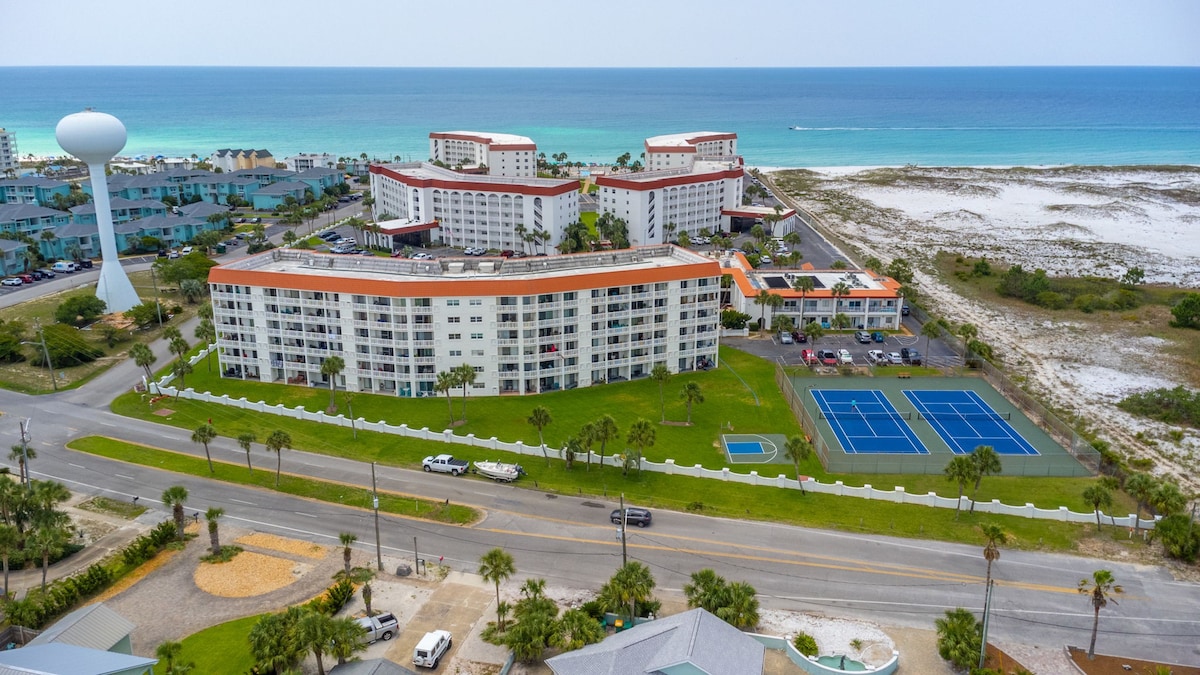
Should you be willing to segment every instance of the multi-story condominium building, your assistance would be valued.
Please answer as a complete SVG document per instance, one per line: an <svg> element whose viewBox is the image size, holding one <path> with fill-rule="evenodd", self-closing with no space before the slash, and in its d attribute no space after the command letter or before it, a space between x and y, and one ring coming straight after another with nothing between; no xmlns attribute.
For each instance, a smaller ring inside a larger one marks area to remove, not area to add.
<svg viewBox="0 0 1200 675"><path fill-rule="evenodd" d="M626 222L631 245L648 245L670 241L682 231L694 237L703 229L716 233L727 225L729 217L723 211L737 208L740 204L744 171L739 156L717 160L695 160L685 167L596 177L598 192L598 208L601 213L610 213Z"/></svg>
<svg viewBox="0 0 1200 675"><path fill-rule="evenodd" d="M3 128L0 128L0 177L7 173L14 177L19 168L19 155L17 147L16 136L15 132L10 132Z"/></svg>
<svg viewBox="0 0 1200 675"><path fill-rule="evenodd" d="M16 239L18 235L27 235L36 239L40 237L43 230L50 229L70 223L72 218L70 213L34 204L0 204L0 237Z"/></svg>
<svg viewBox="0 0 1200 675"><path fill-rule="evenodd" d="M430 132L430 159L449 166L461 166L465 168L486 166L489 175L515 177L535 177L537 173L537 147L533 140L527 137L500 133L464 131Z"/></svg>
<svg viewBox="0 0 1200 675"><path fill-rule="evenodd" d="M710 158L732 159L737 156L737 137L736 133L701 131L652 137L644 140L645 167L652 171L681 168L690 168L697 159Z"/></svg>
<svg viewBox="0 0 1200 675"><path fill-rule="evenodd" d="M551 254L568 226L579 219L579 182L575 180L520 178L462 174L426 163L371 165L371 193L375 200L374 211L376 221L400 220L421 223L437 221L440 227L429 231L432 240L454 246L518 250L524 247L523 233L539 235L539 251Z"/></svg>
<svg viewBox="0 0 1200 675"><path fill-rule="evenodd" d="M0 203L19 204L33 204L45 206L51 206L56 203L55 194L60 195L65 199L70 193L70 183L36 176L26 176L13 179L0 179Z"/></svg>
<svg viewBox="0 0 1200 675"><path fill-rule="evenodd" d="M715 260L678 247L664 246L526 259L477 258L422 260L349 257L282 248L215 267L209 277L223 375L297 384L329 386L320 366L329 356L341 356L346 367L333 385L349 390L408 396L434 396L437 374L469 363L477 375L470 392L481 395L530 394L648 376L657 363L675 372L717 365L721 268Z"/></svg>
<svg viewBox="0 0 1200 675"><path fill-rule="evenodd" d="M283 160L286 169L297 173L314 168L318 168L335 169L339 163L337 157L326 153L321 154L309 153L300 153L302 154L287 157Z"/></svg>
<svg viewBox="0 0 1200 675"><path fill-rule="evenodd" d="M827 328L832 326L835 315L844 314L849 320L849 328L870 329L899 329L903 302L898 281L869 270L815 270L810 264L794 270L780 269L754 270L741 252L721 255L721 271L732 276L731 301L733 307L757 320L762 318L769 327L777 314L791 317L794 326L816 322ZM754 303L762 290L783 297L783 304L776 308ZM796 281L803 277L811 278L813 290L809 291L796 290Z"/></svg>
<svg viewBox="0 0 1200 675"><path fill-rule="evenodd" d="M113 223L117 224L140 219L156 215L161 216L166 215L167 207L164 203L151 199L130 200L123 197L111 197L110 202L110 209ZM96 207L95 202L88 202L71 208L70 212L75 223L97 225Z"/></svg>
<svg viewBox="0 0 1200 675"><path fill-rule="evenodd" d="M262 167L271 168L275 167L275 159L270 152L264 149L219 149L209 157L209 163L214 171L218 168L227 173L243 169L250 169Z"/></svg>

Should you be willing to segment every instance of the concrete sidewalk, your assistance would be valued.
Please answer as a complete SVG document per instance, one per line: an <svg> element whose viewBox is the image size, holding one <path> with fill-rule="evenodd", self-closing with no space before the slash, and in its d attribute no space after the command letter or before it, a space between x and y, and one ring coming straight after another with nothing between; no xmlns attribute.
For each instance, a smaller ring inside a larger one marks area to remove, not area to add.
<svg viewBox="0 0 1200 675"><path fill-rule="evenodd" d="M414 616L403 632L387 650L386 658L400 664L411 664L414 648L426 633L435 630L449 630L455 639L454 647L442 657L439 669L450 661L458 652L478 622L486 620L484 613L494 600L494 589L485 583L477 576L452 572L433 592Z"/></svg>

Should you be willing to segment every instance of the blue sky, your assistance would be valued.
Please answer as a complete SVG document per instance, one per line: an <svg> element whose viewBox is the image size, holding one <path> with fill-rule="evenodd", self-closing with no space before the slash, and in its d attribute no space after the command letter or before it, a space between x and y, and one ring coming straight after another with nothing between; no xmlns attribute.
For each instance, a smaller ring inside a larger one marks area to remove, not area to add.
<svg viewBox="0 0 1200 675"><path fill-rule="evenodd" d="M3 10L5 40L0 40L0 66L43 65L196 65L285 66L732 67L1138 65L1200 66L1200 0L892 0L601 0L593 3L564 0L354 0L347 2L304 0L202 0L170 4L159 0L63 0L52 3L12 0Z"/></svg>

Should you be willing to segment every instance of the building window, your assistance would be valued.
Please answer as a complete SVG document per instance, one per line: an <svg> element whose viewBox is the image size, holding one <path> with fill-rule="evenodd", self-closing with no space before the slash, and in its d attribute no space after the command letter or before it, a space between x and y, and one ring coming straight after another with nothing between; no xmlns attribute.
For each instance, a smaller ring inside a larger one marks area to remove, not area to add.
<svg viewBox="0 0 1200 675"><path fill-rule="evenodd" d="M459 333L452 333L448 335L448 339L453 340L457 340L461 339L461 334Z"/></svg>
<svg viewBox="0 0 1200 675"><path fill-rule="evenodd" d="M462 355L462 351L460 350L449 350L449 356L452 357L461 357Z"/></svg>
<svg viewBox="0 0 1200 675"><path fill-rule="evenodd" d="M457 299L448 299L447 302L447 306L459 306L461 300Z"/></svg>
<svg viewBox="0 0 1200 675"><path fill-rule="evenodd" d="M478 349L472 349L470 354L474 357L481 357L485 355L484 350Z"/></svg>
<svg viewBox="0 0 1200 675"><path fill-rule="evenodd" d="M473 323L482 323L483 318L481 317L483 316L474 316L470 317L470 322Z"/></svg>
<svg viewBox="0 0 1200 675"><path fill-rule="evenodd" d="M448 323L455 324L460 323L460 317L454 316L447 318Z"/></svg>
<svg viewBox="0 0 1200 675"><path fill-rule="evenodd" d="M474 340L482 340L483 338L483 334L481 333L472 333L471 335L471 339Z"/></svg>
<svg viewBox="0 0 1200 675"><path fill-rule="evenodd" d="M472 306L481 306L482 304L482 299L477 298L473 298L469 300L469 304Z"/></svg>

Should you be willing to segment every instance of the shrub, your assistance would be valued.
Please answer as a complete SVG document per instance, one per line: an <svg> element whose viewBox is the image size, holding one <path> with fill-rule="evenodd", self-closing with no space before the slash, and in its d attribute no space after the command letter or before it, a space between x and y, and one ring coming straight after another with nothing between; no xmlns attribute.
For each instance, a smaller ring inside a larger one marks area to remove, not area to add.
<svg viewBox="0 0 1200 675"><path fill-rule="evenodd" d="M106 310L106 302L93 295L82 295L69 298L58 305L55 311L55 320L59 323L80 326L92 323L95 319L104 314Z"/></svg>
<svg viewBox="0 0 1200 675"><path fill-rule="evenodd" d="M795 636L792 643L796 650L806 656L816 656L818 653L818 646L816 640L810 635L806 633L800 633Z"/></svg>
<svg viewBox="0 0 1200 675"><path fill-rule="evenodd" d="M1189 562L1194 562L1200 552L1200 528L1193 527L1189 517L1180 513L1162 518L1155 526L1154 533L1155 538L1160 539L1167 556Z"/></svg>
<svg viewBox="0 0 1200 675"><path fill-rule="evenodd" d="M45 350L35 349L31 363L38 367L46 367L45 355L48 351L50 361L55 368L69 367L91 362L103 355L103 351L92 345L82 337L78 329L70 325L54 324L44 327L42 333L45 344Z"/></svg>
<svg viewBox="0 0 1200 675"><path fill-rule="evenodd" d="M1045 308L1053 310L1058 310L1065 309L1068 303L1066 299L1062 294L1052 291L1046 291L1037 295L1034 302L1038 305Z"/></svg>

